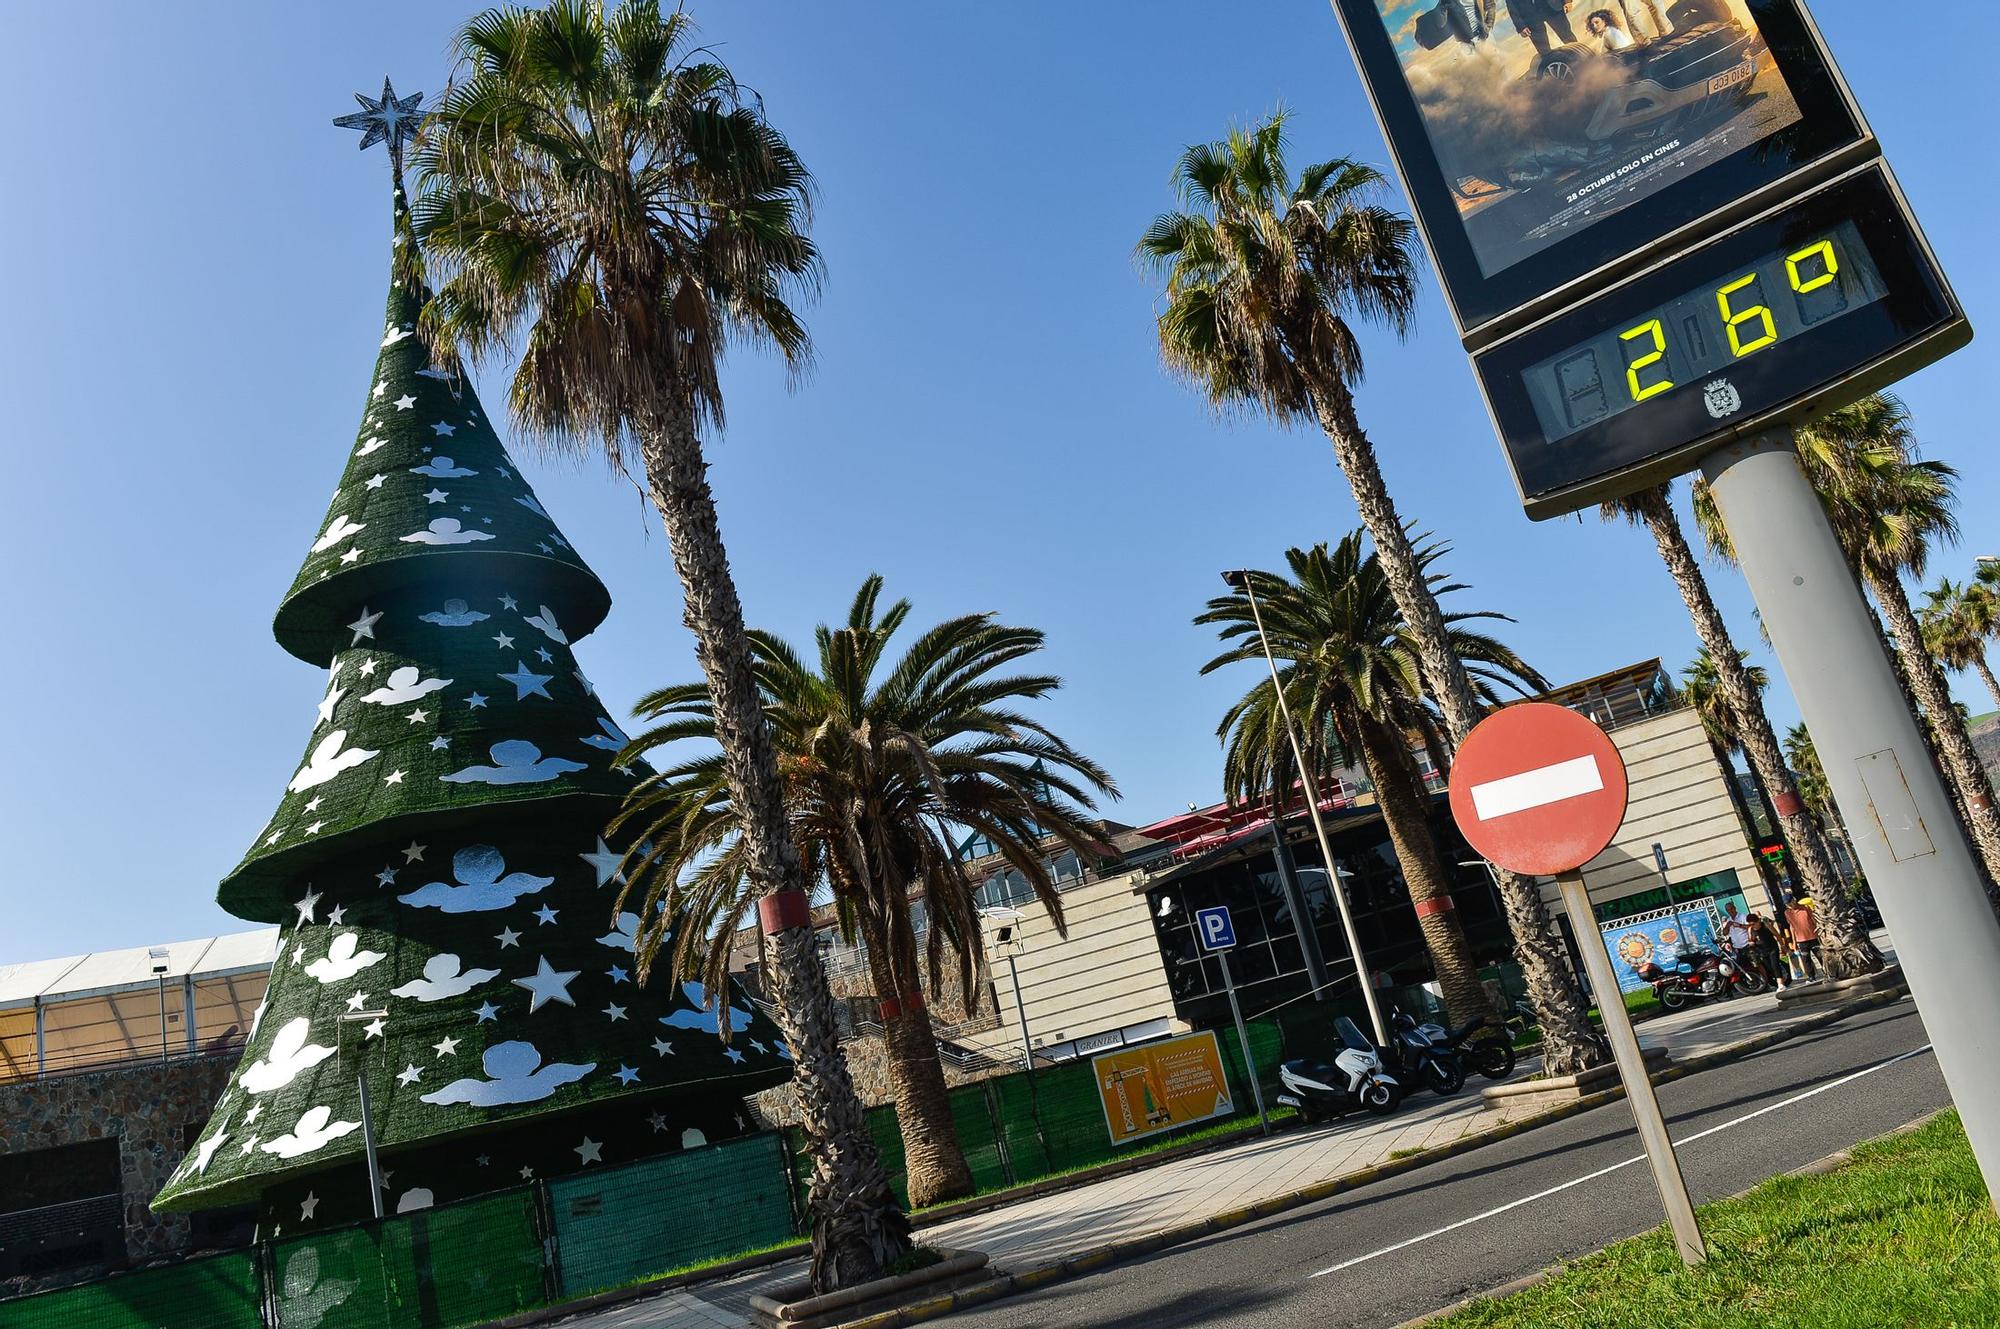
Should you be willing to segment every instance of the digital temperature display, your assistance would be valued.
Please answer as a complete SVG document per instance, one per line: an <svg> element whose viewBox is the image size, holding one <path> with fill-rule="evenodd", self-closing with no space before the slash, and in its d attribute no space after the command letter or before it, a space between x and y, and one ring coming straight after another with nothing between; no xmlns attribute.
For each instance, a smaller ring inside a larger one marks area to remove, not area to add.
<svg viewBox="0 0 2000 1329"><path fill-rule="evenodd" d="M1728 438L1802 422L1901 378L1971 340L1969 327L1885 168L1868 161L1840 178L1629 276L1618 284L1473 353L1473 363L1509 458L1526 512L1539 520L1680 475Z"/></svg>
<svg viewBox="0 0 2000 1329"><path fill-rule="evenodd" d="M1726 375L1735 365L1803 333L1883 300L1888 289L1855 224L1848 220L1817 237L1786 246L1740 266L1719 282L1705 283L1545 359L1525 370L1525 386L1546 440L1555 442L1616 415L1676 392L1733 396Z"/></svg>

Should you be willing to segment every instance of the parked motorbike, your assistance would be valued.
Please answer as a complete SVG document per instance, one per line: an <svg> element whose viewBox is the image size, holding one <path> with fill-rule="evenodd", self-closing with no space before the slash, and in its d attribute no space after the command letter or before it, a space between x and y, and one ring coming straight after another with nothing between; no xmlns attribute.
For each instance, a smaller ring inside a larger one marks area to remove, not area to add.
<svg viewBox="0 0 2000 1329"><path fill-rule="evenodd" d="M1385 1070L1377 1049L1344 1015L1333 1022L1344 1046L1331 1064L1304 1059L1284 1061L1278 1069L1282 1088L1276 1102L1295 1108L1308 1124L1324 1119L1342 1116L1359 1108L1375 1115L1388 1115L1400 1105L1404 1094L1401 1084Z"/></svg>
<svg viewBox="0 0 2000 1329"><path fill-rule="evenodd" d="M1434 1044L1454 1052L1468 1072L1476 1072L1492 1080L1503 1080L1514 1072L1517 1061L1511 1030L1504 1024L1481 1015L1453 1031L1438 1023L1422 1023L1417 1029Z"/></svg>
<svg viewBox="0 0 2000 1329"><path fill-rule="evenodd" d="M1679 1010L1692 1001L1727 998L1739 994L1754 995L1768 990L1768 981L1760 974L1709 950L1681 951L1674 959L1672 968L1664 967L1650 958L1635 966L1634 972L1650 985L1660 1004L1669 1010Z"/></svg>
<svg viewBox="0 0 2000 1329"><path fill-rule="evenodd" d="M1457 1049L1442 1040L1435 1040L1410 1016L1399 1009L1390 1013L1390 1046L1383 1050L1383 1061L1390 1071L1412 1086L1428 1088L1441 1095L1454 1094L1464 1086L1466 1070ZM1440 1033L1446 1033L1441 1027L1432 1025Z"/></svg>

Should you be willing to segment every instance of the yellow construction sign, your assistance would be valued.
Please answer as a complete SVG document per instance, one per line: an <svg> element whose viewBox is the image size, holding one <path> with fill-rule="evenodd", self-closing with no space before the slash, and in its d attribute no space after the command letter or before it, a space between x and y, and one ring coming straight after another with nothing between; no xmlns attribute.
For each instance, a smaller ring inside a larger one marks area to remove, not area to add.
<svg viewBox="0 0 2000 1329"><path fill-rule="evenodd" d="M1232 1114L1234 1108L1215 1033L1205 1031L1096 1055L1092 1061L1112 1144L1119 1145L1191 1123Z"/></svg>

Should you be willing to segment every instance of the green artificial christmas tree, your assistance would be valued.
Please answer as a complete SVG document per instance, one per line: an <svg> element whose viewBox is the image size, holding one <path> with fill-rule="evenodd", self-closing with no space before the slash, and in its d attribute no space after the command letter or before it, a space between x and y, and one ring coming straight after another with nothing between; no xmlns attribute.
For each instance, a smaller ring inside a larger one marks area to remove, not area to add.
<svg viewBox="0 0 2000 1329"><path fill-rule="evenodd" d="M285 650L330 672L303 760L272 818L219 889L219 901L238 917L283 925L282 949L238 1067L206 1129L154 1203L164 1211L256 1202L267 1234L370 1216L359 1076L364 1075L389 1212L702 1143L749 1129L743 1096L783 1080L790 1072L778 1030L738 994L636 983L634 914L613 915L620 854L600 832L639 774L612 765L626 738L594 694L571 649L608 613L609 595L557 528L509 457L470 386L451 367L433 364L415 330L425 294L401 185L400 146L414 130L416 97L397 100L387 85L351 122L390 144L396 164L394 248L386 324L360 430L325 521L277 615L273 631ZM718 1038L719 998L729 1002L730 1045Z"/></svg>

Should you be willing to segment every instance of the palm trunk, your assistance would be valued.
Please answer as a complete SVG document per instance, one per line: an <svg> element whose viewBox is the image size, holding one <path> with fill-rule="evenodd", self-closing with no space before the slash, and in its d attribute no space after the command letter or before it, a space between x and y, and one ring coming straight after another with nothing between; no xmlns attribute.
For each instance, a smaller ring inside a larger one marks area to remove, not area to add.
<svg viewBox="0 0 2000 1329"><path fill-rule="evenodd" d="M903 916L902 937L887 935L896 926L893 912L885 927L871 918L864 921L872 971L882 1005L887 1066L904 1152L908 1201L913 1210L972 1195L974 1184L956 1129L932 1023L923 993L906 912ZM893 900L893 894L877 894L877 900Z"/></svg>
<svg viewBox="0 0 2000 1329"><path fill-rule="evenodd" d="M1445 718L1454 752L1481 716L1464 664L1451 649L1442 613L1424 577L1412 543L1388 492L1369 441L1360 426L1349 391L1336 381L1315 384L1314 399L1319 419L1352 490L1359 513L1372 538L1396 603L1417 642L1420 667ZM1495 875L1529 997L1543 1033L1545 1068L1552 1075L1571 1074L1609 1061L1609 1049L1588 1020L1586 1006L1550 920L1537 883L1496 866Z"/></svg>
<svg viewBox="0 0 2000 1329"><path fill-rule="evenodd" d="M1450 880L1438 851L1428 815L1428 799L1420 775L1394 731L1371 716L1363 714L1357 726L1363 759L1374 783L1384 822L1410 895L1451 1022L1456 1026L1492 1011L1450 893Z"/></svg>
<svg viewBox="0 0 2000 1329"><path fill-rule="evenodd" d="M1761 700L1743 664L1670 503L1665 485L1628 499L1643 518L1690 613L1699 638L1715 666L1718 680L1736 723L1739 740L1753 772L1765 792L1806 891L1819 907L1823 960L1830 976L1844 978L1881 970L1884 962L1844 892L1818 827L1807 814Z"/></svg>
<svg viewBox="0 0 2000 1329"><path fill-rule="evenodd" d="M716 736L722 749L733 805L740 810L748 877L762 901L779 906L764 912L772 956L772 986L783 1030L794 1057L796 1098L814 1165L808 1200L812 1216L814 1289L820 1293L872 1279L908 1249L909 1221L896 1207L838 1043L832 1000L813 941L801 863L790 832L773 746L754 678L741 609L728 564L692 412L684 401L669 401L666 414L637 432L650 496L662 515L684 596L685 615L711 695Z"/></svg>
<svg viewBox="0 0 2000 1329"><path fill-rule="evenodd" d="M1944 764L1949 782L1956 787L1976 850L1990 881L2000 881L2000 809L1995 806L1991 784L1954 707L1941 667L1923 646L1920 625L1898 580L1871 574L1867 578L1898 645L1911 684Z"/></svg>
<svg viewBox="0 0 2000 1329"><path fill-rule="evenodd" d="M1996 707L2000 707L2000 681L1996 679L1987 662L1983 649L1973 660L1973 667L1989 690L1989 694L1993 697Z"/></svg>

